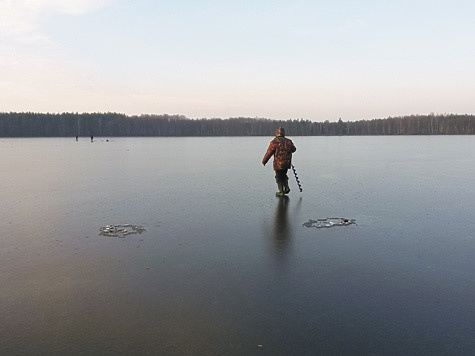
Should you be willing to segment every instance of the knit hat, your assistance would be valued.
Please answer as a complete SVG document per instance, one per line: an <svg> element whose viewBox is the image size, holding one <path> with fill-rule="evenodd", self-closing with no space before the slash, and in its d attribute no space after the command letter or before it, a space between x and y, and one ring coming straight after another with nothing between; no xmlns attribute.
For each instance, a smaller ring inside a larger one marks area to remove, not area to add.
<svg viewBox="0 0 475 356"><path fill-rule="evenodd" d="M281 127L279 127L279 128L275 130L275 136L279 136L284 137L285 135L285 129Z"/></svg>

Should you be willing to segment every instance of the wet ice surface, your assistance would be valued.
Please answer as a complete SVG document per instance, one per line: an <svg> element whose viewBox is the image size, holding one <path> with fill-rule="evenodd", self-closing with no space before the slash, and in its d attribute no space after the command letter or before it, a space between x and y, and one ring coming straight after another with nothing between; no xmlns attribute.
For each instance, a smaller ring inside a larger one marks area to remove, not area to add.
<svg viewBox="0 0 475 356"><path fill-rule="evenodd" d="M298 148L293 160L304 191L300 193L291 171L289 199L276 198L272 167L259 164L271 138L115 138L113 142L67 139L0 139L0 174L2 232L0 236L0 351L9 354L254 354L471 354L474 349L475 246L473 202L475 198L475 142L472 136L449 137L291 137ZM98 235L98 228L112 222L130 222L147 228L145 233L110 239ZM305 228L303 223L323 217L350 217L358 223L330 229Z"/></svg>

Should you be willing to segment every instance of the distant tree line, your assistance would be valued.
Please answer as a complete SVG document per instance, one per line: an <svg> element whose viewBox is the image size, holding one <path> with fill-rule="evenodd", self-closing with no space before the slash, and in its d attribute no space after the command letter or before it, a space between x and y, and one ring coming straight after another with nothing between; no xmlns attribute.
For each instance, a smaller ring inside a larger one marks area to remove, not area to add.
<svg viewBox="0 0 475 356"><path fill-rule="evenodd" d="M117 113L64 113L60 114L46 113L9 113L0 113L0 137L56 137L97 136L263 136L272 135L275 129L280 126L285 127L288 136L324 136L347 135L446 135L475 134L475 115L436 115L415 115L400 117L391 117L383 119L361 120L352 122L340 120L336 122L313 122L309 120L273 120L262 118L246 118L242 117L225 119L190 119L180 115L151 115L129 116Z"/></svg>

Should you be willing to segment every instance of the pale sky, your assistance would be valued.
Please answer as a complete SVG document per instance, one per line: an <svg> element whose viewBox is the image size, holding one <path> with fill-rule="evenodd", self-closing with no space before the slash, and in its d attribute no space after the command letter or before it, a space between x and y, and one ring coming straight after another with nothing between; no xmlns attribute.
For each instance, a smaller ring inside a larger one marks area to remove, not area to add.
<svg viewBox="0 0 475 356"><path fill-rule="evenodd" d="M309 119L313 121L357 120L414 114L444 113L475 114L475 1L471 0L353 0L293 0L193 0L0 0L0 112L20 111L47 112L116 112L128 114L180 114L192 118L266 117L272 119Z"/></svg>

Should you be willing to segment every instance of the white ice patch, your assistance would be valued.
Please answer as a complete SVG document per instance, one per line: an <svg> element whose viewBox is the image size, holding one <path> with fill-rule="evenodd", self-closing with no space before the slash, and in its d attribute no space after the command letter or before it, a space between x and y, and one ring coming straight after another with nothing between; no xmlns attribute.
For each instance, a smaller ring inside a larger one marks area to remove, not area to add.
<svg viewBox="0 0 475 356"><path fill-rule="evenodd" d="M113 237L117 237L122 238L128 235L135 234L140 234L145 231L145 228L141 226L129 224L123 224L121 225L108 225L99 228L100 232L99 235Z"/></svg>
<svg viewBox="0 0 475 356"><path fill-rule="evenodd" d="M320 219L315 219L317 220L310 219L305 223L303 223L303 226L309 228L328 228L336 226L345 226L353 224L357 224L355 219L341 218L322 218Z"/></svg>

